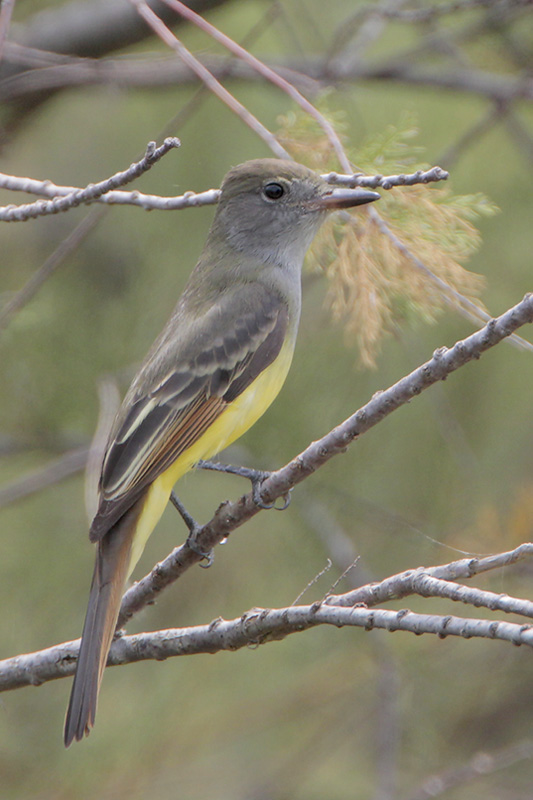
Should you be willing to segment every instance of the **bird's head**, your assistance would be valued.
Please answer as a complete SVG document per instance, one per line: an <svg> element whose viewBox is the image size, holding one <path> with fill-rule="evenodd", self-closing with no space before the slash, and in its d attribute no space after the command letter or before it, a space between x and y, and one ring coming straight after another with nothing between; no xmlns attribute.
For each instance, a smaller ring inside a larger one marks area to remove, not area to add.
<svg viewBox="0 0 533 800"><path fill-rule="evenodd" d="M256 159L242 164L229 171L222 184L220 199L213 226L213 231L224 238L232 248L261 261L280 264L295 263L301 265L305 253L328 211L369 203L379 198L377 193L361 189L332 188L320 175L299 163L277 159Z"/></svg>

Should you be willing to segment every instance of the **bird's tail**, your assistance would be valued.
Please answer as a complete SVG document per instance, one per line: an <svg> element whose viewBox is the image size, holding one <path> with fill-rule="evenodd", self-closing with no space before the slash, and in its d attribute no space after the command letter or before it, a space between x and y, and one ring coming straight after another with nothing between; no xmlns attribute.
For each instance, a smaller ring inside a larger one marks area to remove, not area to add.
<svg viewBox="0 0 533 800"><path fill-rule="evenodd" d="M67 748L74 739L78 741L88 734L94 725L99 689L108 654L114 634L124 588L129 571L132 545L139 511L134 505L99 542L88 604L75 675L65 722L64 743Z"/></svg>

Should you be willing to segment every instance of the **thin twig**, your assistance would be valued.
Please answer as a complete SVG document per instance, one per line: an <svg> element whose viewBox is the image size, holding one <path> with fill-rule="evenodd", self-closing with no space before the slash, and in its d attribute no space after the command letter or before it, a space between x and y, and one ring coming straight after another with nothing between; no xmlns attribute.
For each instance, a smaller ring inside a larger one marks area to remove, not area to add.
<svg viewBox="0 0 533 800"><path fill-rule="evenodd" d="M51 486L83 470L86 464L89 448L83 446L70 451L19 479L0 488L0 508L15 503L28 496Z"/></svg>
<svg viewBox="0 0 533 800"><path fill-rule="evenodd" d="M293 602L291 606L296 606L307 591L319 581L332 567L332 561L328 558L326 562L326 566L315 575L308 583L298 595Z"/></svg>
<svg viewBox="0 0 533 800"><path fill-rule="evenodd" d="M533 758L533 740L526 739L500 750L489 752L478 752L463 765L448 768L425 779L417 790L404 796L404 800L432 800L446 794L449 798L449 793L458 787L463 787L467 784L483 776L490 775L499 770L505 769L517 762Z"/></svg>
<svg viewBox="0 0 533 800"><path fill-rule="evenodd" d="M183 61L206 85L220 99L250 128L265 141L275 155L280 158L290 159L289 155L279 143L275 137L257 118L226 89L222 85L212 74L182 43L143 0L130 0L136 7L140 15L165 44L174 50Z"/></svg>
<svg viewBox="0 0 533 800"><path fill-rule="evenodd" d="M507 104L516 100L533 101L533 81L526 75L502 74L481 69L458 67L456 63L438 70L424 64L418 64L413 56L394 60L374 61L359 60L348 64L344 58L328 65L323 56L305 56L259 62L291 86L313 93L326 86L369 81L389 82L426 87L430 90L446 89L480 96L499 103ZM196 73L169 58L125 57L124 59L112 58L93 61L74 59L69 63L34 69L19 73L0 82L0 100L7 104L32 97L36 91L45 94L74 86L87 85L125 86L146 88L189 84L197 81ZM196 59L206 67L215 80L228 77L233 81L257 82L259 75L250 65L211 55ZM350 168L343 165L342 169L349 173Z"/></svg>
<svg viewBox="0 0 533 800"><path fill-rule="evenodd" d="M476 575L498 568L502 568L513 565L519 561L533 557L533 543L523 543L515 549L481 558L474 557L461 559L444 565L407 570L391 576L379 582L365 585L344 594L339 602L345 602L349 605L360 604L372 606L394 599L398 599L417 593L424 594L424 581L428 578L437 582L432 586L436 587L435 596L439 596L443 584L448 583L450 594L446 596L453 600L462 600L461 596L453 597L455 583L451 581L470 579ZM500 604L500 610L506 611L507 595L493 595L489 593L488 601L480 604L490 608L495 608ZM524 605L523 609L530 615L531 608ZM524 613L521 609L515 613ZM483 599L481 592L478 599Z"/></svg>
<svg viewBox="0 0 533 800"><path fill-rule="evenodd" d="M414 173L385 176L381 175L369 176L359 173L346 175L333 172L326 174L322 176L327 182L333 185L338 185L350 187L362 187L372 189L380 188L387 190L400 186L412 186L418 184L425 184L435 182L446 181L449 177L449 173L437 165L427 170L418 170Z"/></svg>
<svg viewBox="0 0 533 800"><path fill-rule="evenodd" d="M100 196L85 200L86 203L95 202L112 205L130 205L140 207L147 210L172 211L214 204L219 200L220 189L210 189L203 192L197 193L190 191L178 196L168 196L150 195L135 191L110 191ZM388 190L398 187L448 180L448 173L437 166L425 171L420 170L410 174L384 176L380 175L370 176L359 174L350 174L346 175L333 172L322 175L331 185L356 186ZM0 173L0 188L29 193L46 197L63 197L83 191L77 187L58 185L48 180L43 181Z"/></svg>
<svg viewBox="0 0 533 800"><path fill-rule="evenodd" d="M175 10L177 14L196 25L214 39L220 43L240 59L244 61L269 81L281 89L308 114L313 117L324 131L336 154L340 165L345 172L351 172L351 165L336 131L329 121L288 81L242 47L179 0L163 0L167 6Z"/></svg>
<svg viewBox="0 0 533 800"><path fill-rule="evenodd" d="M35 295L44 283L57 269L70 254L75 251L80 244L94 228L107 209L97 208L90 211L73 230L58 246L26 283L3 307L0 311L0 332L7 327L13 316L21 310Z"/></svg>
<svg viewBox="0 0 533 800"><path fill-rule="evenodd" d="M15 0L1 0L0 5L0 62L2 61L4 49L4 46L9 29L13 10L15 4Z"/></svg>
<svg viewBox="0 0 533 800"><path fill-rule="evenodd" d="M158 139L175 133L194 112L198 111L202 103L210 97L210 93L206 84L202 83L185 104L163 127ZM281 6L277 4L267 6L264 14L253 25L243 38L242 45L247 47L253 44L258 37L264 33L277 18L281 12ZM235 66L240 64L234 59L226 57L224 67L219 71L218 78L222 80L233 75ZM169 66L173 69L182 66L173 55L159 60L159 68L157 72L161 73L161 69ZM100 71L103 62L99 61L98 66ZM146 64L146 57L142 62ZM151 63L156 59L150 59Z"/></svg>
<svg viewBox="0 0 533 800"><path fill-rule="evenodd" d="M148 142L145 154L142 159L132 164L129 168L95 184L90 184L82 189L77 189L60 197L56 197L49 201L40 200L30 204L0 208L0 221L10 222L17 221L25 221L31 218L67 211L80 205L94 202L107 193L131 182L147 171L168 152L172 149L181 146L178 138L168 137L160 147L156 147L155 142Z"/></svg>
<svg viewBox="0 0 533 800"><path fill-rule="evenodd" d="M43 58L39 58L40 51L34 51L6 42L5 53L10 55L10 60L33 68L18 72L0 81L0 102L5 103L27 100L29 95L53 93L70 87L99 86L127 88L150 88L192 84L198 82L198 77L190 68L177 59L174 54L152 55L147 53L95 59L80 58L43 54ZM226 79L257 83L264 78L246 64L232 57L209 54L202 54L199 60L220 82ZM318 94L323 89L324 79L317 80L280 63L272 66L275 71L301 90L313 95Z"/></svg>
<svg viewBox="0 0 533 800"><path fill-rule="evenodd" d="M215 204L218 200L220 192L217 188L198 193L189 191L182 195L169 197L145 194L137 191L110 191L103 195L86 202L94 202L112 205L130 205L140 207L146 210L172 211L182 209ZM48 180L42 181L0 173L0 187L14 191L21 191L47 197L65 196L81 190L77 187L57 185Z"/></svg>
<svg viewBox="0 0 533 800"><path fill-rule="evenodd" d="M366 18L375 17L384 20L392 20L408 24L429 22L437 18L463 11L470 11L477 8L489 8L493 11L498 9L505 10L515 7L519 8L529 5L532 0L450 0L452 1L423 6L419 8L397 8L389 2L385 3L370 3L355 12L352 17L344 20L342 28L335 38L332 48L332 52L345 48L352 36Z"/></svg>
<svg viewBox="0 0 533 800"><path fill-rule="evenodd" d="M399 239L376 209L368 207L367 211L370 218L384 235L388 237L396 249L406 258L433 283L439 288L442 297L448 306L459 312L467 319L474 323L487 322L491 319L490 315L439 277ZM533 344L519 336L513 335L509 339L518 347L528 351L533 351Z"/></svg>

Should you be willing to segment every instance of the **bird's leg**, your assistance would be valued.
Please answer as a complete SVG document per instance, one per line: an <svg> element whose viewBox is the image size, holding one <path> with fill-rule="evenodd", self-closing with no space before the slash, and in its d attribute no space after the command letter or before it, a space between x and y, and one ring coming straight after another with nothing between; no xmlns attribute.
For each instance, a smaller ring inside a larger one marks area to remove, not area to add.
<svg viewBox="0 0 533 800"><path fill-rule="evenodd" d="M265 503L261 497L261 488L263 483L272 473L268 471L260 470L239 466L240 467L205 460L201 460L196 463L197 468L210 470L233 474L251 481L252 489L252 495L254 503L260 508L268 510L274 508L280 511L285 510L289 505L291 500L290 491L283 497L283 506L276 506L275 501L272 503Z"/></svg>
<svg viewBox="0 0 533 800"><path fill-rule="evenodd" d="M185 508L173 490L170 495L170 501L178 511L189 531L186 543L193 551L207 560L207 564L199 564L203 568L207 568L211 566L214 560L214 555L212 549L206 552L199 548L196 542L197 536L202 526L198 524Z"/></svg>

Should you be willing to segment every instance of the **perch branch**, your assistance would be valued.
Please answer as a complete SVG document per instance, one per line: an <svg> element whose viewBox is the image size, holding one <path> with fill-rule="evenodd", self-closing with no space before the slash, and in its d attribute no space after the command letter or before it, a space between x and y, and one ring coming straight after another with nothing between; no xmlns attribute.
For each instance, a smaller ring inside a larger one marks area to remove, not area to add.
<svg viewBox="0 0 533 800"><path fill-rule="evenodd" d="M269 476L262 485L262 501L272 503L279 497L284 497L293 488L336 455L345 451L352 442L387 416L435 383L442 380L469 361L479 358L486 350L497 344L524 324L533 322L533 294L529 294L518 304L464 340L457 342L450 350L444 347L437 350L430 360L386 390L376 393L368 403L323 437L312 443L289 463ZM119 621L120 627L135 613L152 601L163 588L175 580L203 558L186 543L177 548L145 577L129 589L124 596ZM199 551L208 552L216 545L227 538L230 533L261 511L248 493L235 502L223 502L210 521L201 528L196 537L196 546Z"/></svg>
<svg viewBox="0 0 533 800"><path fill-rule="evenodd" d="M532 617L533 604L526 600L446 583L453 578L466 577L515 562L533 554L533 544L525 544L515 550L479 559L471 558L428 569L413 570L339 596L330 595L318 603L273 610L252 610L238 619L230 621L216 620L209 625L192 628L118 637L111 647L109 664L117 664L146 659L163 659L171 656L234 649L275 639L321 624L362 627L368 630L379 628L390 631L401 630L417 634L430 633L440 636L481 637L533 646L533 627L528 624L413 613L408 610L394 611L367 608L374 600L396 598L406 593L434 596ZM428 387L497 344L523 324L533 322L533 297L530 293L524 300L478 331L449 349L440 348L430 360L385 391L376 393L370 402L321 439L314 442L290 463L267 478L262 486L262 500L270 502L283 495L334 456L344 451L352 441ZM79 639L35 653L22 655L0 662L0 691L39 683L72 674L79 645ZM185 544L154 568L151 573L127 592L123 599L120 624L155 598L158 592L202 557ZM206 552L260 511L250 492L235 503L223 502L212 519L196 534L196 548ZM366 592L366 608L355 605Z"/></svg>

